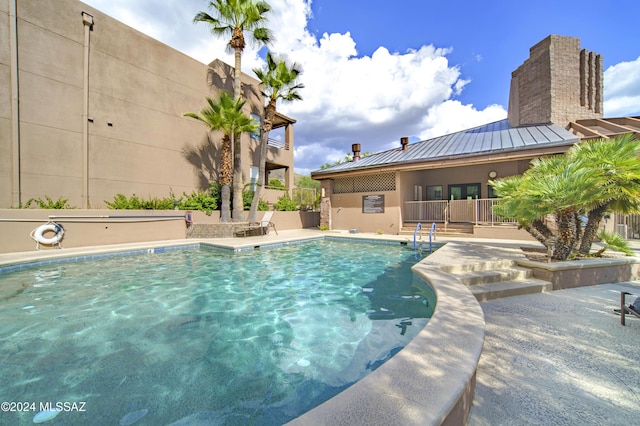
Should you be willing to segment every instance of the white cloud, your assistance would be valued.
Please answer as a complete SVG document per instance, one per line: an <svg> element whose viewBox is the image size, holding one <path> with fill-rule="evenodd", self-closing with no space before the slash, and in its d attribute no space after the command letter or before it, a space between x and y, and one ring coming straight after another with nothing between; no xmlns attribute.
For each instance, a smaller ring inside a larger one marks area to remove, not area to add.
<svg viewBox="0 0 640 426"><path fill-rule="evenodd" d="M501 105L491 105L481 111L474 109L473 105L464 105L456 100L448 100L432 107L424 118L421 124L424 130L419 134L420 139L427 139L471 128L500 120L506 118L507 112Z"/></svg>
<svg viewBox="0 0 640 426"><path fill-rule="evenodd" d="M609 67L604 74L604 111L606 117L616 117L623 116L640 115L640 56L635 61L623 62L617 64Z"/></svg>
<svg viewBox="0 0 640 426"><path fill-rule="evenodd" d="M307 174L325 164L332 164L339 160L344 160L346 155L349 154L350 146L349 149L341 150L332 148L328 148L319 143L312 143L305 145L295 147L294 154L295 159L303 164L313 163L315 165L311 168L301 167L296 167L296 173ZM317 158L321 158L323 162L321 164L317 164Z"/></svg>

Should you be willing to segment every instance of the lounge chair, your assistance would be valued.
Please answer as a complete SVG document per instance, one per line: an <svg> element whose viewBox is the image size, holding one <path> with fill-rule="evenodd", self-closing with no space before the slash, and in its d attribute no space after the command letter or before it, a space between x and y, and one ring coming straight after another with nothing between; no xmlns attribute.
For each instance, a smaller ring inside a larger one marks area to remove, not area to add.
<svg viewBox="0 0 640 426"><path fill-rule="evenodd" d="M259 227L262 228L262 234L265 235L269 233L269 228L272 227L277 236L278 234L275 225L271 220L273 216L274 212L272 211L267 211L263 216L263 217L259 223Z"/></svg>
<svg viewBox="0 0 640 426"><path fill-rule="evenodd" d="M626 302L626 295L632 294L621 290L620 300L620 309L615 309L614 311L620 314L621 319L621 323L624 327L626 314L630 314L640 319L640 309L637 308L637 303L638 297L633 304L627 305Z"/></svg>
<svg viewBox="0 0 640 426"><path fill-rule="evenodd" d="M278 234L275 225L271 220L274 212L272 211L266 211L259 222L250 222L245 226L235 232L236 235L241 235L245 237L249 234L253 234L252 231L259 230L261 235L267 235L269 232L269 228L273 228L277 236Z"/></svg>

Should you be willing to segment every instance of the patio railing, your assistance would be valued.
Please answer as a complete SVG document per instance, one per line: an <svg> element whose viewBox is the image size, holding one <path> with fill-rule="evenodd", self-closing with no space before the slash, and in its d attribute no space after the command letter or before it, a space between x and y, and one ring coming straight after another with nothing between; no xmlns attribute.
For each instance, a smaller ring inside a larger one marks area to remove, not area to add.
<svg viewBox="0 0 640 426"><path fill-rule="evenodd" d="M493 212L493 206L501 201L498 199L469 199L467 200L453 200L449 201L445 200L431 201L408 201L404 203L403 216L404 222L454 222L490 225L518 223L515 219L504 218L497 215Z"/></svg>

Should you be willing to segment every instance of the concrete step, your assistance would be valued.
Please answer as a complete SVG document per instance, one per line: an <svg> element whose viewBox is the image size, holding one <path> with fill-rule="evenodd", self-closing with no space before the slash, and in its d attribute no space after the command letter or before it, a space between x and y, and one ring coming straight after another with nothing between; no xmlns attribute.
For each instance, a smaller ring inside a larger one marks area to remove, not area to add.
<svg viewBox="0 0 640 426"><path fill-rule="evenodd" d="M512 296L537 293L552 291L552 283L550 282L534 278L523 279L497 282L479 284L471 286L470 289L478 301L483 301Z"/></svg>
<svg viewBox="0 0 640 426"><path fill-rule="evenodd" d="M473 263L468 263L445 265L441 266L440 269L445 272L453 274L457 276L466 273L471 273L481 271L496 270L518 268L512 259L502 259L498 260L490 260Z"/></svg>
<svg viewBox="0 0 640 426"><path fill-rule="evenodd" d="M521 280L532 277L532 270L515 266L501 269L480 270L476 270L461 272L455 274L458 279L467 286L471 286L488 283L493 283L503 281Z"/></svg>
<svg viewBox="0 0 640 426"><path fill-rule="evenodd" d="M473 225L468 223L461 223L447 224L446 229L444 223L436 223L436 235L447 235L451 236L456 235L466 236L473 235ZM412 224L410 223L403 226L400 231L400 235L413 235L417 224ZM423 222L421 233L423 239L428 237L431 228L431 224L424 224ZM419 235L420 231L418 231Z"/></svg>

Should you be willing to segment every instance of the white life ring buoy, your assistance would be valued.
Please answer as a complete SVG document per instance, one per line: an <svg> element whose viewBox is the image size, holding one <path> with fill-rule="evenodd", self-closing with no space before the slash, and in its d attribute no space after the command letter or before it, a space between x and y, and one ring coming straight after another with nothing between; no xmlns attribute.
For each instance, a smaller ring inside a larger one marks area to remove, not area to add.
<svg viewBox="0 0 640 426"><path fill-rule="evenodd" d="M52 245L59 244L62 239L64 234L64 230L62 226L58 224L52 223L47 223L49 224L42 225L35 229L32 233L32 237L37 243L47 245ZM53 236L48 238L44 236L45 232L54 232Z"/></svg>

